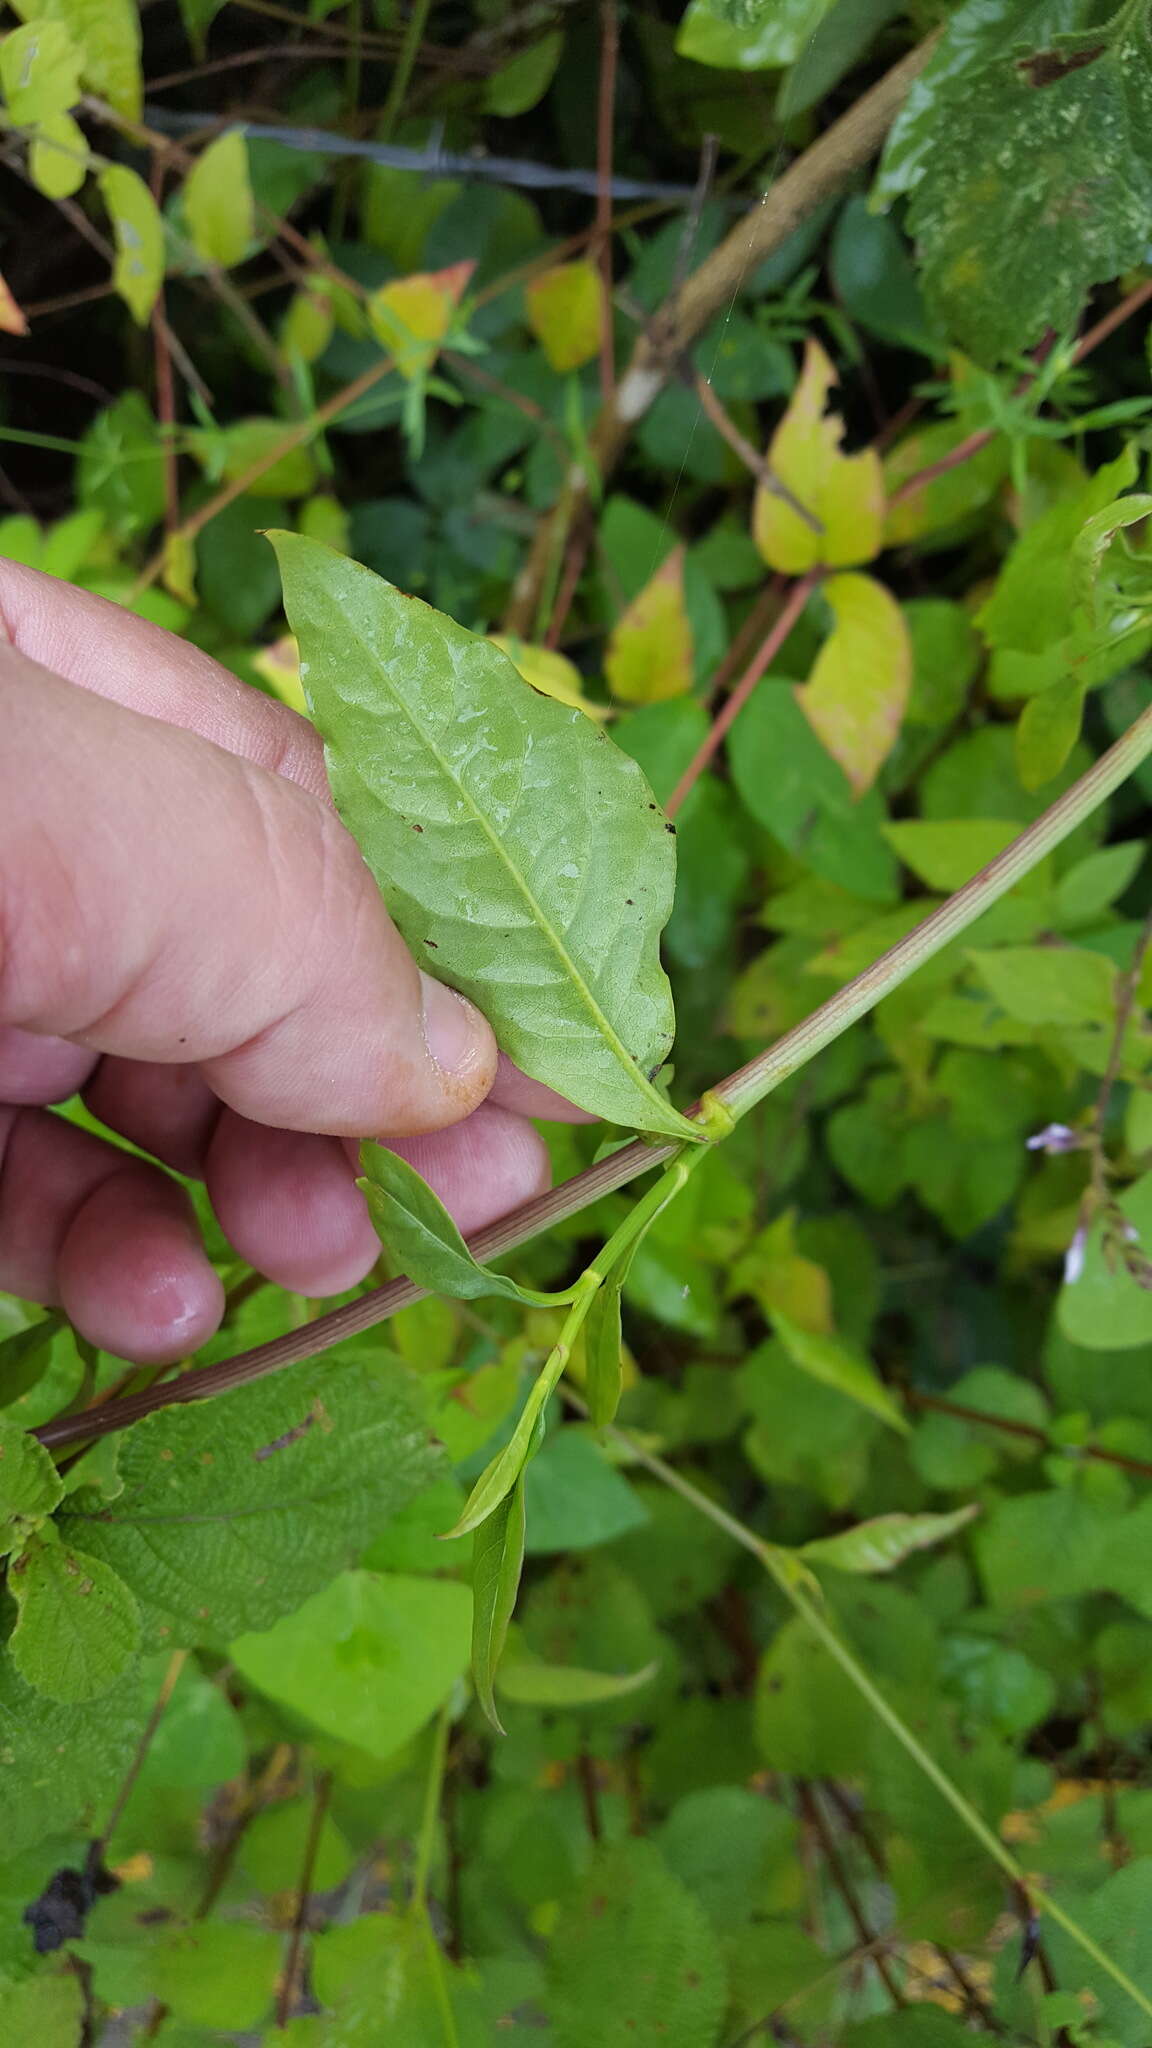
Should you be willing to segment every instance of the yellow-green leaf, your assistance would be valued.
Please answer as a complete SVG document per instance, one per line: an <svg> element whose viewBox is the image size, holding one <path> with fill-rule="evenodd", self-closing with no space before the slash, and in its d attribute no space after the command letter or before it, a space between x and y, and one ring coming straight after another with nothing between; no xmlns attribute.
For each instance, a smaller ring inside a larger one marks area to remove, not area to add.
<svg viewBox="0 0 1152 2048"><path fill-rule="evenodd" d="M694 652L692 631L684 599L684 547L676 547L623 613L610 635L605 656L605 672L613 695L628 703L648 704L683 695L692 688Z"/></svg>
<svg viewBox="0 0 1152 2048"><path fill-rule="evenodd" d="M289 305L280 329L281 346L289 353L297 355L305 362L315 362L328 346L334 330L335 318L331 295L322 279L311 278L295 294Z"/></svg>
<svg viewBox="0 0 1152 2048"><path fill-rule="evenodd" d="M949 1512L908 1514L897 1512L881 1515L828 1537L811 1540L801 1547L800 1555L809 1561L854 1574L888 1573L910 1555L946 1540L972 1521L979 1512L978 1504L970 1504Z"/></svg>
<svg viewBox="0 0 1152 2048"><path fill-rule="evenodd" d="M835 1337L803 1329L778 1310L772 1310L772 1323L793 1364L820 1382L833 1387L900 1432L907 1433L909 1426L899 1406L867 1360Z"/></svg>
<svg viewBox="0 0 1152 2048"><path fill-rule="evenodd" d="M475 266L473 262L460 262L438 272L421 273L392 281L373 293L366 304L372 333L392 357L399 373L409 380L427 371L451 328L455 313Z"/></svg>
<svg viewBox="0 0 1152 2048"><path fill-rule="evenodd" d="M879 552L883 535L884 491L880 457L870 448L850 456L842 453L843 423L837 415L825 412L828 394L837 376L833 365L817 341L808 340L801 378L768 449L768 464L776 477L820 525L810 525L787 501L763 487L757 492L752 523L756 544L767 562L775 569L797 575L819 565L838 567L867 562Z"/></svg>
<svg viewBox="0 0 1152 2048"><path fill-rule="evenodd" d="M489 636L493 644L504 652L527 683L543 694L579 709L596 722L612 718L612 707L590 701L583 693L583 680L578 669L568 658L551 649L526 643L512 636L494 634Z"/></svg>
<svg viewBox="0 0 1152 2048"><path fill-rule="evenodd" d="M51 21L61 23L82 55L82 78L88 88L128 119L138 120L142 107L141 42L138 0L14 0L14 10L27 22Z"/></svg>
<svg viewBox="0 0 1152 2048"><path fill-rule="evenodd" d="M113 277L114 286L140 325L146 324L159 291L164 274L164 236L160 214L143 179L127 167L114 164L100 174L99 188L113 225L117 251Z"/></svg>
<svg viewBox="0 0 1152 2048"><path fill-rule="evenodd" d="M79 98L82 55L61 21L39 18L8 34L0 44L0 82L11 121L19 126L37 124L71 108Z"/></svg>
<svg viewBox="0 0 1152 2048"><path fill-rule="evenodd" d="M562 374L576 369L594 358L600 346L606 312L602 275L597 267L584 259L548 269L526 287L525 298L528 322L552 369Z"/></svg>
<svg viewBox="0 0 1152 2048"><path fill-rule="evenodd" d="M183 215L197 254L208 264L229 268L242 262L252 242L254 230L254 204L249 172L247 143L242 128L233 128L214 140L200 156L187 177L183 191Z"/></svg>
<svg viewBox="0 0 1152 2048"><path fill-rule="evenodd" d="M1021 782L1027 790L1037 790L1059 773L1079 739L1086 693L1084 684L1077 674L1068 673L1025 702L1016 730L1016 760Z"/></svg>
<svg viewBox="0 0 1152 2048"><path fill-rule="evenodd" d="M163 549L163 565L161 579L165 588L182 603L194 609L198 600L195 586L196 556L194 541L183 532L175 531L166 536Z"/></svg>
<svg viewBox="0 0 1152 2048"><path fill-rule="evenodd" d="M911 645L902 610L883 585L864 574L845 574L828 579L823 590L836 618L833 631L820 651L808 681L795 693L809 723L832 758L842 767L857 797L869 789L897 739L911 686L912 660Z"/></svg>
<svg viewBox="0 0 1152 2048"><path fill-rule="evenodd" d="M29 154L29 173L37 189L51 199L70 197L83 185L89 168L89 149L83 132L69 113L60 112L39 123L35 129Z"/></svg>
<svg viewBox="0 0 1152 2048"><path fill-rule="evenodd" d="M299 651L295 636L289 634L282 637L252 657L252 666L279 699L304 716L308 716L308 707L300 677L300 662Z"/></svg>

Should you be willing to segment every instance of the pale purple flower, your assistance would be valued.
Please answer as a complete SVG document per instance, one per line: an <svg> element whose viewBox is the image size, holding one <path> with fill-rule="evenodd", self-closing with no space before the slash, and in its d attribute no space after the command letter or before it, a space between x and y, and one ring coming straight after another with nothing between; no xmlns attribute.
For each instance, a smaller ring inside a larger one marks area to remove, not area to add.
<svg viewBox="0 0 1152 2048"><path fill-rule="evenodd" d="M1026 1148L1030 1151L1042 1151L1049 1155L1061 1154L1077 1148L1080 1141L1078 1133L1065 1124L1053 1122L1026 1139Z"/></svg>
<svg viewBox="0 0 1152 2048"><path fill-rule="evenodd" d="M1064 1283L1069 1286L1074 1285L1080 1278L1084 1270L1088 1232L1086 1226L1081 1224L1077 1228L1065 1254L1064 1267Z"/></svg>

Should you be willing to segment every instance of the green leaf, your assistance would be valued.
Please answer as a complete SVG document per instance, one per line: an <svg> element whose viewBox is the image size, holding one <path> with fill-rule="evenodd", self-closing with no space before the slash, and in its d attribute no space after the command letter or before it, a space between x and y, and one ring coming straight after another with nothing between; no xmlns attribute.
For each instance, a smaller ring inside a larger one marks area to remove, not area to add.
<svg viewBox="0 0 1152 2048"><path fill-rule="evenodd" d="M1115 592L1103 574L1105 560L1116 536L1130 526L1146 519L1152 511L1152 495L1135 493L1106 506L1086 521L1074 545L1072 553L1072 570L1077 597L1091 612L1098 623L1102 623L1115 596ZM1147 561L1139 561L1134 565L1145 583L1148 575Z"/></svg>
<svg viewBox="0 0 1152 2048"><path fill-rule="evenodd" d="M81 2048L86 2030L85 1997L79 1975L59 1967L22 1981L0 1977L0 2003L3 2009L6 2029L12 2042L36 2043L36 2048Z"/></svg>
<svg viewBox="0 0 1152 2048"><path fill-rule="evenodd" d="M415 1168L395 1152L369 1139L361 1145L361 1161L366 1176L357 1181L383 1243L406 1275L429 1292L460 1300L492 1294L534 1305L551 1305L558 1297L522 1289L517 1282L478 1264L445 1207Z"/></svg>
<svg viewBox="0 0 1152 2048"><path fill-rule="evenodd" d="M439 1707L467 1667L472 1607L471 1590L451 1580L381 1575L358 1571L346 1573L264 1634L242 1636L229 1647L238 1671L264 1694L326 1733L380 1757L389 1757L415 1734Z"/></svg>
<svg viewBox="0 0 1152 2048"><path fill-rule="evenodd" d="M1102 848L1075 864L1057 883L1055 897L1055 921L1063 930L1096 923L1107 907L1126 891L1142 864L1147 849L1141 840L1130 840Z"/></svg>
<svg viewBox="0 0 1152 2048"><path fill-rule="evenodd" d="M199 60L204 54L208 31L227 0L179 0L181 16L194 54Z"/></svg>
<svg viewBox="0 0 1152 2048"><path fill-rule="evenodd" d="M635 1491L584 1427L572 1425L551 1429L540 1451L529 1461L525 1472L529 1555L581 1550L614 1540L643 1525L647 1517Z"/></svg>
<svg viewBox="0 0 1152 2048"><path fill-rule="evenodd" d="M1122 1350L1152 1341L1152 1293L1127 1269L1102 1220L1097 1220L1088 1233L1080 1275L1062 1286L1057 1311L1061 1329L1072 1342L1093 1350ZM1152 1254L1152 1171L1131 1184L1119 1201L1121 1216L1135 1234L1135 1242L1146 1256Z"/></svg>
<svg viewBox="0 0 1152 2048"><path fill-rule="evenodd" d="M1077 674L1071 673L1044 688L1026 702L1016 730L1016 754L1021 783L1028 790L1039 789L1061 771L1080 737L1083 720L1085 684Z"/></svg>
<svg viewBox="0 0 1152 2048"><path fill-rule="evenodd" d="M783 68L794 62L833 0L692 0L682 19L676 40L677 55L701 64L744 71Z"/></svg>
<svg viewBox="0 0 1152 2048"><path fill-rule="evenodd" d="M614 697L629 705L651 704L686 694L692 688L694 669L693 634L685 603L684 576L685 550L679 545L669 554L615 622L604 655L605 676Z"/></svg>
<svg viewBox="0 0 1152 2048"><path fill-rule="evenodd" d="M0 1416L0 1556L22 1547L30 1530L51 1513L63 1497L64 1488L54 1462L46 1449L13 1421ZM18 1336L28 1336L32 1332L20 1332Z"/></svg>
<svg viewBox="0 0 1152 2048"><path fill-rule="evenodd" d="M584 1341L586 1375L585 1390L591 1421L599 1429L614 1421L623 1386L623 1342L621 1318L622 1288L631 1262L629 1258L620 1263L606 1278L594 1298L585 1324Z"/></svg>
<svg viewBox="0 0 1152 2048"><path fill-rule="evenodd" d="M530 44L489 77L484 89L484 105L487 111L502 118L510 118L531 110L543 97L551 83L558 67L564 42L563 31L557 30Z"/></svg>
<svg viewBox="0 0 1152 2048"><path fill-rule="evenodd" d="M0 1340L0 1407L6 1407L18 1400L34 1386L49 1367L54 1339L63 1326L63 1318L52 1313Z"/></svg>
<svg viewBox="0 0 1152 2048"><path fill-rule="evenodd" d="M516 1483L529 1459L540 1446L544 1427L544 1409L558 1381L566 1360L564 1348L558 1346L549 1357L535 1381L508 1442L493 1458L477 1480L459 1519L445 1534L446 1539L457 1538L479 1527L499 1506Z"/></svg>
<svg viewBox="0 0 1152 2048"><path fill-rule="evenodd" d="M633 2048L637 2042L660 2040L661 2048L714 2048L726 2001L725 1973L719 1943L698 1903L649 1842L632 1838L599 1850L579 1895L568 1902L552 1943L551 2002L556 2048Z"/></svg>
<svg viewBox="0 0 1152 2048"><path fill-rule="evenodd" d="M551 369L562 375L578 369L597 356L606 314L602 274L597 264L583 258L547 269L525 287L525 310L530 329L538 340Z"/></svg>
<svg viewBox="0 0 1152 2048"><path fill-rule="evenodd" d="M70 114L62 112L45 118L33 132L29 154L29 173L37 189L47 197L57 199L69 197L84 184L89 168L90 156L85 135Z"/></svg>
<svg viewBox="0 0 1152 2048"><path fill-rule="evenodd" d="M146 185L135 172L122 165L113 165L101 172L98 185L114 229L117 251L112 283L139 325L146 325L161 287L164 273L164 235L161 217Z"/></svg>
<svg viewBox="0 0 1152 2048"><path fill-rule="evenodd" d="M1011 1017L1031 1026L1108 1026L1115 1018L1117 971L1111 960L1101 953L1074 947L1034 946L972 952L969 957L979 977L1001 1008Z"/></svg>
<svg viewBox="0 0 1152 2048"><path fill-rule="evenodd" d="M892 1513L881 1515L832 1536L812 1540L801 1546L799 1554L809 1562L856 1574L873 1574L892 1570L912 1554L947 1540L970 1522L979 1512L978 1505L968 1505L947 1513Z"/></svg>
<svg viewBox="0 0 1152 2048"><path fill-rule="evenodd" d="M557 1665L521 1656L508 1656L501 1666L498 1687L501 1696L517 1704L549 1710L577 1710L626 1697L647 1685L656 1674L657 1664L651 1663L634 1672L615 1674Z"/></svg>
<svg viewBox="0 0 1152 2048"><path fill-rule="evenodd" d="M182 194L183 213L195 250L207 263L228 268L243 262L255 233L255 211L248 166L248 148L243 128L232 128L213 141L197 159L185 181Z"/></svg>
<svg viewBox="0 0 1152 2048"><path fill-rule="evenodd" d="M242 1631L266 1626L351 1563L392 1512L420 1491L435 1470L435 1454L402 1382L329 1355L204 1405L162 1410L140 1422L123 1438L119 1469L124 1489L113 1502L78 1494L59 1519L65 1537L118 1570L141 1600L150 1634L158 1644L221 1642Z"/></svg>
<svg viewBox="0 0 1152 2048"><path fill-rule="evenodd" d="M142 110L141 44L139 12L136 0L19 0L15 10L28 21L60 23L82 55L82 78L90 91L107 101L119 114L132 121L138 120Z"/></svg>
<svg viewBox="0 0 1152 2048"><path fill-rule="evenodd" d="M928 306L968 353L985 362L1017 355L1053 328L1060 332L1072 326L1088 290L1143 261L1152 196L1152 43L1143 11L1116 19L1123 25L1110 43L1105 26L1094 49L1084 44L1073 56L1056 50L1022 58L1004 36L991 62L973 72L940 103L909 209L909 226L916 237Z"/></svg>
<svg viewBox="0 0 1152 2048"><path fill-rule="evenodd" d="M800 1328L777 1310L773 1310L771 1320L793 1363L813 1378L836 1389L898 1431L907 1433L909 1426L901 1408L866 1360L835 1338Z"/></svg>
<svg viewBox="0 0 1152 2048"><path fill-rule="evenodd" d="M855 801L846 776L824 749L802 712L792 685L773 673L763 679L734 722L729 740L729 759L737 789L748 812L816 875L873 902L890 903L899 898L897 862L880 834L885 810L875 790Z"/></svg>
<svg viewBox="0 0 1152 2048"><path fill-rule="evenodd" d="M884 835L907 868L932 889L951 892L959 889L1012 842L1018 834L1014 823L995 819L965 819L945 821L915 819L901 821L884 827Z"/></svg>
<svg viewBox="0 0 1152 2048"><path fill-rule="evenodd" d="M33 1537L10 1568L8 1582L18 1606L18 1618L8 1642L8 1651L20 1675L41 1694L65 1704L82 1704L107 1693L133 1660L141 1641L140 1613L135 1597L114 1569L85 1553L67 1548L60 1541Z"/></svg>
<svg viewBox="0 0 1152 2048"><path fill-rule="evenodd" d="M526 1525L523 1474L491 1516L477 1528L474 1535L472 1587L474 1604L471 1655L472 1678L481 1708L497 1734L505 1733L496 1708L493 1687L515 1605L523 1565Z"/></svg>
<svg viewBox="0 0 1152 2048"><path fill-rule="evenodd" d="M155 1960L155 1994L177 2019L196 2027L245 2031L257 2028L270 2014L283 1954L282 1942L275 1930L232 1922L214 1921L178 1930L162 1943Z"/></svg>
<svg viewBox="0 0 1152 2048"><path fill-rule="evenodd" d="M303 651L302 680L325 742L333 793L416 957L484 1008L505 1051L527 1072L595 1113L633 1127L683 1137L693 1128L670 1108L648 1078L666 1058L673 1036L671 996L658 957L658 936L670 910L674 878L673 839L639 772L583 714L529 689L500 651L346 559L290 534L271 535L281 564L289 618Z"/></svg>
<svg viewBox="0 0 1152 2048"><path fill-rule="evenodd" d="M19 126L37 124L71 108L80 96L82 56L61 21L41 17L6 35L0 43L0 83L12 122Z"/></svg>
<svg viewBox="0 0 1152 2048"><path fill-rule="evenodd" d="M1152 1978L1152 1856L1145 1855L1109 1875L1089 1899L1076 1898L1076 1920L1145 1995ZM1127 1991L1117 1985L1105 1969L1084 1954L1064 1930L1054 1925L1045 1935L1059 1982L1083 1991L1082 1999L1090 1999L1092 2013L1099 2013L1105 2043L1116 2042L1119 2048L1142 2048L1149 2037L1149 2020Z"/></svg>
<svg viewBox="0 0 1152 2048"><path fill-rule="evenodd" d="M59 1704L24 1682L10 1657L0 1657L0 1803L4 1816L4 1857L16 1857L30 1844L62 1829L91 1827L105 1813L130 1762L155 1696L158 1679L150 1674L146 1682L137 1667L109 1692L81 1707Z"/></svg>
<svg viewBox="0 0 1152 2048"><path fill-rule="evenodd" d="M833 611L834 625L808 678L797 693L801 709L823 745L842 768L857 798L869 790L897 740L907 703L911 680L911 645L900 607L881 583L863 574L842 574L826 579L822 594Z"/></svg>
<svg viewBox="0 0 1152 2048"><path fill-rule="evenodd" d="M226 428L191 432L187 437L188 446L211 481L238 482L260 464L260 471L245 487L245 495L263 498L269 496L300 497L312 489L316 479L316 465L308 448L298 443L289 446L292 430L288 422L275 417L256 417L239 420Z"/></svg>

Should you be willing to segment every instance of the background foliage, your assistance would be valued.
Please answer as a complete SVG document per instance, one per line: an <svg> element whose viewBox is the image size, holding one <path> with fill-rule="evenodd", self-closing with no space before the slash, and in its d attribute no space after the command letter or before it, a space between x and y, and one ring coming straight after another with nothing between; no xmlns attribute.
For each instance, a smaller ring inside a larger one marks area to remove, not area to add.
<svg viewBox="0 0 1152 2048"><path fill-rule="evenodd" d="M441 1536L513 1426L559 1317L511 1298L415 1304L380 1328L199 1408L162 1410L59 1466L28 1430L141 1379L30 1305L0 1297L0 1541L9 1558L0 1678L0 1989L12 2041L435 2048L499 2042L956 2048L967 2038L1141 2048L1152 2038L1152 1493L1152 1164L1145 768L959 941L757 1108L655 1223L624 1283L625 1389L617 1427L597 1433L580 1415L581 1350L524 1481L528 1565L489 1727L468 1685L472 1551ZM678 1005L674 1095L683 1103L814 1009L1005 846L1149 701L1152 586L1144 540L1152 176L1147 7L1047 0L692 0L690 7L320 0L302 13L261 0L20 0L3 42L0 551L130 605L207 649L257 688L302 701L267 527L327 542L507 648L529 681L604 725L678 817L679 875L664 951ZM207 1365L319 1314L247 1273L205 1220L231 1303ZM629 1207L616 1193L512 1256L529 1288L565 1285ZM978 1820L944 1797L829 1649L831 1630ZM745 267L724 237L773 216L763 191L795 193L792 216ZM604 1131L552 1131L558 1179L591 1161ZM789 1605L785 1554L818 1585L823 1635ZM1029 1886L1045 1888L1082 1937L1033 1917Z"/></svg>

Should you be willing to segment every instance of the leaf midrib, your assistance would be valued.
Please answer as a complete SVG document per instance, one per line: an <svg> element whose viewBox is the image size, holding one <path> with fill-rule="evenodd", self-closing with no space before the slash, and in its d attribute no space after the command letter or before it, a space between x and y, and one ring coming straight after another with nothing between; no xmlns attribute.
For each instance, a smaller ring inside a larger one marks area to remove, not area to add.
<svg viewBox="0 0 1152 2048"><path fill-rule="evenodd" d="M397 705L450 783L458 791L509 876L529 906L538 929L552 947L586 1007L601 1037L606 1041L617 1060L639 1086L644 1096L658 1106L665 1119L670 1108L651 1084L604 1013L564 943L523 876L512 860L482 811L400 693L394 688L386 665L345 617L342 623L363 648L367 658L382 672L393 703ZM372 795L376 795L356 761L350 764ZM662 1121L661 1128L668 1129L667 1123Z"/></svg>

